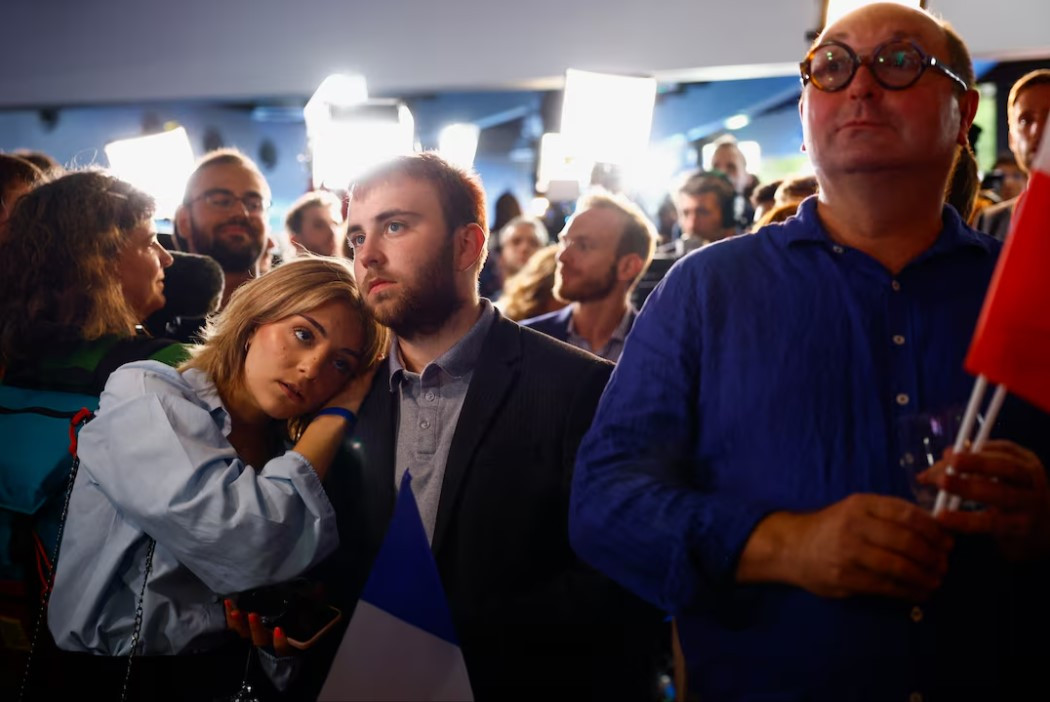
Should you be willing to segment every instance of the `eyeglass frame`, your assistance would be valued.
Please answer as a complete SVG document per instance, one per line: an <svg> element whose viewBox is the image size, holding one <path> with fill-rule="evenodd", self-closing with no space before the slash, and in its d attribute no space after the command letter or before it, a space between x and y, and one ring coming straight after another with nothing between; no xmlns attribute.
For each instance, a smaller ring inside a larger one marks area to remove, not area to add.
<svg viewBox="0 0 1050 702"><path fill-rule="evenodd" d="M934 68L955 82L964 92L971 89L964 79L934 56L928 55L916 43L903 39L892 39L879 45L866 57L860 57L853 48L843 42L832 39L812 48L807 54L805 59L799 64L800 78L803 87L811 83L814 87L822 92L838 92L848 87L862 65L866 65L872 77L879 85L888 90L904 90L916 84L928 68ZM911 46L921 58L920 68L913 80L903 86L892 86L885 84L876 71L872 68L875 57L888 46L899 43ZM853 67L848 79L841 86L831 89L823 88L813 80L810 69L813 56L822 48L833 45L843 48L851 58Z"/></svg>
<svg viewBox="0 0 1050 702"><path fill-rule="evenodd" d="M234 207L233 202L224 207L208 201L209 197L220 195L228 197L233 201L239 202L244 209L250 214L260 214L266 212L272 203L269 199L257 193L249 193L242 196L238 196L228 189L222 188L212 188L197 196L186 201L186 205L203 200L211 207L223 210L228 210ZM259 198L260 209L253 209L246 200L246 198Z"/></svg>

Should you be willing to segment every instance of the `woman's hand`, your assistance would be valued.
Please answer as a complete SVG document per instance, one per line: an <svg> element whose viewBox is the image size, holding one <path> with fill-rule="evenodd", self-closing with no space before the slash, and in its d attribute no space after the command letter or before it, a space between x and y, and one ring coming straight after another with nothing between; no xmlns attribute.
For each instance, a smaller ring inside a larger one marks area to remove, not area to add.
<svg viewBox="0 0 1050 702"><path fill-rule="evenodd" d="M325 406L331 406L342 407L351 411L356 415L369 391L378 368L384 367L384 359L380 359L372 366L350 379L343 388L336 392Z"/></svg>
<svg viewBox="0 0 1050 702"><path fill-rule="evenodd" d="M254 646L264 648L272 646L274 653L278 656L286 656L291 655L293 650L281 628L277 627L272 630L268 629L262 622L260 616L254 612L246 614L238 608L232 599L226 598L224 602L227 626L231 630L235 631L242 639L250 639Z"/></svg>

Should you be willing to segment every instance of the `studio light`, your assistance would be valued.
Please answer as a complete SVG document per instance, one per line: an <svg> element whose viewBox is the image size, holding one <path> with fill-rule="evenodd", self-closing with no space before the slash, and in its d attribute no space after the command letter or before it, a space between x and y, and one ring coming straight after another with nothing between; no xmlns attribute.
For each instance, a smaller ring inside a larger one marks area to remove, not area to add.
<svg viewBox="0 0 1050 702"><path fill-rule="evenodd" d="M560 134L578 159L607 164L622 165L635 161L645 152L649 141L657 84L655 78L618 75L567 69Z"/></svg>
<svg viewBox="0 0 1050 702"><path fill-rule="evenodd" d="M738 130L750 125L750 117L746 114L741 113L731 116L724 121L725 128L729 130Z"/></svg>
<svg viewBox="0 0 1050 702"><path fill-rule="evenodd" d="M480 133L480 129L477 125L471 124L458 123L448 125L442 129L439 135L439 153L447 160L454 164L467 169L472 168L475 157Z"/></svg>
<svg viewBox="0 0 1050 702"><path fill-rule="evenodd" d="M415 142L414 119L408 107L398 100L374 99L366 102L345 107L329 105L325 118L314 123L313 129L308 129L308 137L312 160L313 181L315 186L335 190L346 189L358 175L379 163L395 156L411 153Z"/></svg>
<svg viewBox="0 0 1050 702"><path fill-rule="evenodd" d="M106 144L104 148L109 164L109 170L117 177L133 185L154 198L156 202L155 218L160 219L171 219L183 196L187 180L194 167L194 157L188 136L184 128L179 127L163 133L114 141Z"/></svg>
<svg viewBox="0 0 1050 702"><path fill-rule="evenodd" d="M559 133L547 133L542 135L540 142L540 152L538 161L536 191L546 194L549 201L566 201L576 199L581 191L582 184L586 184L589 180L593 162L580 159L569 147L567 140Z"/></svg>

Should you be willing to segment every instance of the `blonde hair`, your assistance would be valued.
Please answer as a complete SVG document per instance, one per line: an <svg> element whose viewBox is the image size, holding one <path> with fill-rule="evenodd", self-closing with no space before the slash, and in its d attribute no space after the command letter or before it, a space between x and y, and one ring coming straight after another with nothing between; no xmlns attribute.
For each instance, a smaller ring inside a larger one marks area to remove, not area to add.
<svg viewBox="0 0 1050 702"><path fill-rule="evenodd" d="M501 307L505 316L513 321L521 321L550 311L565 305L552 296L555 279L556 259L560 246L553 244L536 251L518 273L509 278L505 283Z"/></svg>
<svg viewBox="0 0 1050 702"><path fill-rule="evenodd" d="M207 373L224 397L242 386L247 344L258 327L309 311L334 300L346 302L361 320L364 339L360 369L364 370L379 361L386 349L388 332L368 313L348 262L339 258L312 256L285 263L271 272L239 287L221 312L210 318L202 335L205 343L193 350L193 357L180 366L180 370L195 368Z"/></svg>

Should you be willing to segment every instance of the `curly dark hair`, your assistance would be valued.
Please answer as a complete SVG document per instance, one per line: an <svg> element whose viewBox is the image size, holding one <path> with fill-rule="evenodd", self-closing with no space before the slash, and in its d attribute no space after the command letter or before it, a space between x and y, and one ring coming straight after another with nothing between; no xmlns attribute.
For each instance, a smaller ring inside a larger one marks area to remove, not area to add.
<svg viewBox="0 0 1050 702"><path fill-rule="evenodd" d="M99 169L69 173L34 189L19 200L9 220L7 234L0 244L0 357L8 361L39 355L54 340L93 340L108 335L130 335L139 321L124 296L118 271L118 261L132 231L153 215L156 204L150 196Z"/></svg>

